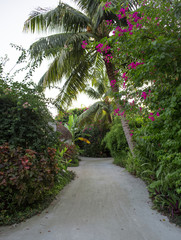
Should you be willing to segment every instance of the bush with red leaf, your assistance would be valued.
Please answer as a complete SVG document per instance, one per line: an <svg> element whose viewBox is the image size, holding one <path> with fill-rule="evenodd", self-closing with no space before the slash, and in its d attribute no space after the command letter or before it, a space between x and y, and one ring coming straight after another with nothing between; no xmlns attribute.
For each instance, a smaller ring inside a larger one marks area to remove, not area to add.
<svg viewBox="0 0 181 240"><path fill-rule="evenodd" d="M0 200L1 198L0 206L0 210L3 211L13 212L15 208L21 207L35 202L38 200L42 199L43 195L47 191L53 187L55 182L57 178L57 174L60 170L58 166L58 162L56 158L56 149L52 148L48 148L45 153L38 153L30 149L24 149L19 147L12 149L7 143L0 146Z"/></svg>

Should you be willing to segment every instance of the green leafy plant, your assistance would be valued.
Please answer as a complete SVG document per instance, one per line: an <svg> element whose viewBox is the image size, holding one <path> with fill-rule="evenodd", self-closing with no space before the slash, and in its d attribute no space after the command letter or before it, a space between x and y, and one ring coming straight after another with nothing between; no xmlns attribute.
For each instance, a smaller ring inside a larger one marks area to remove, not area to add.
<svg viewBox="0 0 181 240"><path fill-rule="evenodd" d="M125 167L125 161L127 156L128 148L127 144L122 127L122 125L119 118L116 117L110 130L106 135L103 140L103 143L105 143L107 148L110 150L111 155L114 159L114 163L123 167Z"/></svg>

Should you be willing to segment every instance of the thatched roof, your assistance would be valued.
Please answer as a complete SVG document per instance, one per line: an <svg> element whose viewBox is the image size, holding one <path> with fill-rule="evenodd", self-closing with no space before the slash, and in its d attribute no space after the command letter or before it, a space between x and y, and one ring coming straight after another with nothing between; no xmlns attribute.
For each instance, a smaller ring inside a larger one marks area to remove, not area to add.
<svg viewBox="0 0 181 240"><path fill-rule="evenodd" d="M57 123L57 131L61 133L60 139L65 140L67 140L72 139L72 135L70 131L62 124L61 123Z"/></svg>

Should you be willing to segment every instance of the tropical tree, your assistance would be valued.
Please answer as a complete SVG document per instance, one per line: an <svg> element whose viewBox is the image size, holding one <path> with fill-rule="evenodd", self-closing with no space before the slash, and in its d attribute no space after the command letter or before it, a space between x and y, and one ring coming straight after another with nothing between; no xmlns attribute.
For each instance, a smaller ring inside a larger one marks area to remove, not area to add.
<svg viewBox="0 0 181 240"><path fill-rule="evenodd" d="M50 10L39 8L32 12L24 25L24 30L31 30L31 32L40 31L54 31L54 34L47 37L42 38L30 46L31 55L35 60L41 62L43 58L49 58L53 57L53 61L46 73L41 77L40 84L46 87L59 82L61 82L65 76L66 80L59 95L59 103L69 105L73 98L76 99L77 93L84 90L88 81L88 75L92 72L94 68L100 68L106 67L108 77L110 82L115 79L115 69L111 61L107 61L105 52L101 55L96 48L92 48L84 50L87 41L99 41L105 37L109 38L110 31L106 23L107 20L111 20L118 25L125 24L125 19L119 20L116 14L114 14L110 11L104 11L104 3L98 0L73 0L77 4L80 10L75 9L67 4L60 2L56 9ZM134 143L133 143L128 124L124 116L121 116L122 124L127 141L131 151L133 154ZM129 0L129 6L130 10L135 8L137 1ZM113 0L111 3L116 6L119 3L125 5L125 1ZM112 91L116 93L120 91L116 84L112 87ZM117 107L121 109L119 102L119 97L116 98ZM109 49L107 49L107 53L109 53Z"/></svg>
<svg viewBox="0 0 181 240"><path fill-rule="evenodd" d="M88 125L92 123L92 122L96 122L100 121L104 125L108 125L112 123L113 101L114 100L110 97L111 91L111 90L109 86L109 81L108 76L104 66L104 68L100 70L95 68L93 74L89 76L90 81L91 80L92 85L93 86L89 85L85 88L84 93L86 93L89 97L93 99L98 100L93 104L85 111L78 117L78 122L79 126Z"/></svg>

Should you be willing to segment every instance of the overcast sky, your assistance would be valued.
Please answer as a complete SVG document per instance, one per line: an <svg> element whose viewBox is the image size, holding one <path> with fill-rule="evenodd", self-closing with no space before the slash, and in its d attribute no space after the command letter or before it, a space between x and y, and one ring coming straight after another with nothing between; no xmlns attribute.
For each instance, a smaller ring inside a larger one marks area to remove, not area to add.
<svg viewBox="0 0 181 240"><path fill-rule="evenodd" d="M21 45L25 48L28 48L34 41L38 40L40 36L36 34L26 33L22 33L24 21L28 18L30 12L38 7L46 8L47 7L53 8L57 6L60 0L0 0L0 31L1 35L0 40L0 57L2 57L7 53L10 59L7 65L7 71L11 69L14 65L17 59L17 53L10 45L10 43L15 43L13 44ZM93 102L84 96L84 95L79 97L78 102L74 102L73 107L81 107L81 104L87 107ZM42 67L37 71L33 79L36 83L47 68L47 63L44 63ZM46 91L46 95L49 97L55 96L55 92ZM70 0L61 1L76 7L72 0ZM54 116L56 111L53 111Z"/></svg>

